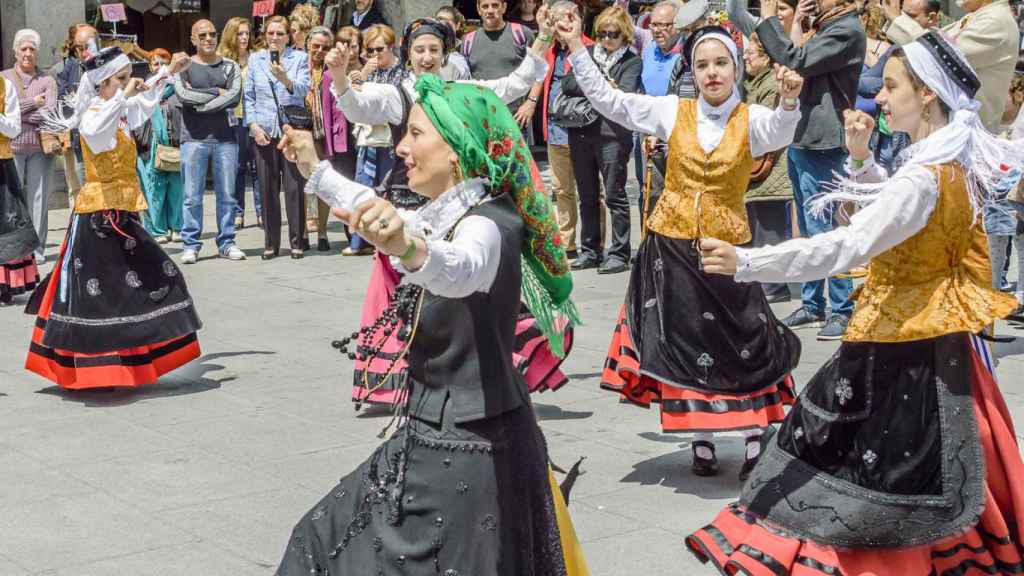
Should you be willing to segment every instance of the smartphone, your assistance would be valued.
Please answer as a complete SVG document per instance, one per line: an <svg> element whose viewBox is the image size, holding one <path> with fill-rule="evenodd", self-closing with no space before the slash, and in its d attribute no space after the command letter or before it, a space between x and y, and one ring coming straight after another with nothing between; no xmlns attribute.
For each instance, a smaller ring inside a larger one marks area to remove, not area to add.
<svg viewBox="0 0 1024 576"><path fill-rule="evenodd" d="M271 51L270 55L271 61L272 63L276 64L280 64L280 59L281 57L280 52L276 51Z"/></svg>

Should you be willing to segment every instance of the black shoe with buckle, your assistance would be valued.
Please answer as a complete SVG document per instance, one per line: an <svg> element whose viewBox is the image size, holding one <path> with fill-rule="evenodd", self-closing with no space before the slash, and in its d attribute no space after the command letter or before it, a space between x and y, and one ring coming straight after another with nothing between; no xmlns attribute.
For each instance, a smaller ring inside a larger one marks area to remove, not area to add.
<svg viewBox="0 0 1024 576"><path fill-rule="evenodd" d="M718 472L718 462L715 453L715 447L713 443L707 441L699 440L693 442L691 446L692 454L692 463L691 468L694 475L704 477L716 476ZM705 447L709 449L712 455L710 459L699 457L697 451L697 447Z"/></svg>
<svg viewBox="0 0 1024 576"><path fill-rule="evenodd" d="M738 476L739 480L745 482L749 477L756 465L762 452L763 446L753 458L747 457L744 462L739 472ZM758 436L747 437L745 447L749 447L750 443L755 443L760 444L762 439L762 435L756 435ZM749 449L744 453L749 455Z"/></svg>

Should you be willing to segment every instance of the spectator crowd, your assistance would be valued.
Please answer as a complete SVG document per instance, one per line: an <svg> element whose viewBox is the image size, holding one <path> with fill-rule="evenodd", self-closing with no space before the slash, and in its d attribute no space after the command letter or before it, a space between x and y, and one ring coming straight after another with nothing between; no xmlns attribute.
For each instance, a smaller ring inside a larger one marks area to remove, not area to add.
<svg viewBox="0 0 1024 576"><path fill-rule="evenodd" d="M375 0L358 0L349 23L335 31L321 25L321 12L313 3L297 5L289 16L273 15L258 30L247 17L231 18L220 31L208 19L197 22L191 30L192 63L165 91L148 124L134 132L138 173L148 205L143 224L161 243L181 242L181 263L195 264L203 250L204 201L215 202L216 254L228 260L243 260L247 254L236 244L236 231L248 224L263 228L263 260L280 255L282 219L287 223L287 250L292 259L302 258L315 232L317 251L331 251L327 205L305 193L305 179L277 148L285 123L312 130L319 154L349 179L379 187L395 165L396 123L372 125L349 121L339 109L325 57L337 44L346 46L348 81L355 91L376 83L401 87L416 71L434 71L447 80L489 80L511 76L527 55L537 31L538 0L476 0L480 21L471 26L455 6L443 6L433 17L450 28L455 50L445 58L401 45L404 36L389 26ZM981 78L981 117L989 131L1024 138L1024 70L1020 65L1019 8L1005 0L963 0L964 18L952 20L936 0L761 0L756 11L741 0L712 5L707 0L615 1L555 0L548 4L553 17L571 9L581 12L587 35L584 43L608 81L625 92L697 98L685 45L694 29L718 23L730 30L743 57L739 93L745 101L772 107L781 104L772 66L787 66L807 79L798 103L802 116L791 147L755 160L746 202L755 246L819 234L842 225L842 215L811 214L804 203L847 165L843 114L856 108L876 118L873 151L879 164L893 172L909 139L886 126L885 107L876 103L891 52L931 28L941 28L964 53ZM549 162L549 184L563 245L569 248L573 269L615 275L631 268L631 226L644 224L664 185L667 144L647 134L634 133L592 110L575 80L567 47L556 42L547 55L548 73L521 99L507 103L527 140ZM47 206L56 157L63 156L68 190L73 194L82 181L82 146L76 133L57 138L41 131L43 113L75 92L98 33L91 25L79 24L68 30L62 63L49 74L38 67L39 33L21 29L14 37L15 66L1 73L17 88L23 130L11 145L40 244L35 259L42 262L47 230ZM820 327L820 339L841 339L853 307L852 273L802 285L802 306L782 322L792 327ZM991 207L986 218L996 288L1013 289L1005 276L1012 253L1024 264L1024 197L1012 186L1001 207ZM345 256L371 255L373 248L346 230ZM770 303L791 299L787 285L764 285ZM172 59L168 49L149 50L149 64L154 71ZM639 221L634 223L626 181L637 180ZM1017 298L1024 301L1024 282L1016 282ZM205 198L208 176L212 179L214 196Z"/></svg>

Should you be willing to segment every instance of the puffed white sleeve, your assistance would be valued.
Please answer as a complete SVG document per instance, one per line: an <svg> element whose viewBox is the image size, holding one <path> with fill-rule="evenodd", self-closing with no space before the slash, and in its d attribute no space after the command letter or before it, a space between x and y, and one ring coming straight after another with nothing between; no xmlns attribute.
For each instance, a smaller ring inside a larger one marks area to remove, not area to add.
<svg viewBox="0 0 1024 576"><path fill-rule="evenodd" d="M409 270L403 267L399 259L393 257L392 262L398 270L405 272L404 280L424 287L433 294L449 298L462 298L477 292L488 292L493 284L496 277L501 256L501 236L498 227L492 220L476 215L466 216L457 226L451 240L430 240L426 242L427 258L417 270Z"/></svg>
<svg viewBox="0 0 1024 576"><path fill-rule="evenodd" d="M933 173L921 166L893 179L880 191L877 199L853 215L848 226L838 227L829 232L810 237L795 239L773 246L737 250L737 281L783 282L790 281L808 281L825 278L866 264L874 257L905 241L925 227L934 209L938 196L938 187Z"/></svg>
<svg viewBox="0 0 1024 576"><path fill-rule="evenodd" d="M331 207L352 212L357 206L376 197L374 190L364 185L352 181L335 171L328 160L323 160L317 166L307 181L305 190L306 194L315 194Z"/></svg>
<svg viewBox="0 0 1024 576"><path fill-rule="evenodd" d="M511 103L527 95L535 84L545 81L547 70L547 62L541 57L529 50L517 69L509 76L493 80L468 80L463 82L488 87L505 103Z"/></svg>
<svg viewBox="0 0 1024 576"><path fill-rule="evenodd" d="M369 82L361 85L359 90L353 89L350 82L347 90L340 94L333 83L330 89L336 100L336 106L345 116L348 121L356 123L372 125L388 124L397 125L401 123L403 116L403 106L399 88L393 85Z"/></svg>
<svg viewBox="0 0 1024 576"><path fill-rule="evenodd" d="M125 109L125 98L123 90L119 90L114 96L106 100L97 97L93 98L90 105L82 114L78 126L80 134L88 145L90 150L96 154L113 150L116 146L120 119Z"/></svg>
<svg viewBox="0 0 1024 576"><path fill-rule="evenodd" d="M668 140L675 125L679 102L676 95L654 96L624 92L611 86L594 63L590 54L584 47L569 55L577 83L595 110L604 117L634 131Z"/></svg>
<svg viewBox="0 0 1024 576"><path fill-rule="evenodd" d="M11 81L4 77L3 79L5 90L5 101L3 114L0 114L0 133L9 138L15 138L21 133L21 112L17 90Z"/></svg>
<svg viewBox="0 0 1024 576"><path fill-rule="evenodd" d="M129 129L134 130L149 120L160 103L161 96L168 83L173 81L173 76L169 74L167 66L162 66L157 73L146 80L147 90L126 99L125 104L125 114Z"/></svg>
<svg viewBox="0 0 1024 576"><path fill-rule="evenodd" d="M801 117L801 113L798 106L792 110L785 110L781 104L773 109L759 105L750 105L749 110L749 126L751 155L756 158L772 152L786 148L793 142L797 125Z"/></svg>

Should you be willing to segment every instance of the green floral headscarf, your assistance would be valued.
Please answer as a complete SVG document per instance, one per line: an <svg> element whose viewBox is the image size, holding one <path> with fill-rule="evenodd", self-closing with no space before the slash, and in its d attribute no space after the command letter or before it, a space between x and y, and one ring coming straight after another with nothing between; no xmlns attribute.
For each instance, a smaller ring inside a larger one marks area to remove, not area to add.
<svg viewBox="0 0 1024 576"><path fill-rule="evenodd" d="M416 81L417 100L435 127L459 157L461 167L466 178L481 178L487 180L493 195L511 194L525 224L526 236L522 251L523 298L542 331L548 338L555 353L561 355L563 348L562 330L557 329L560 319L579 324L578 314L571 300L572 280L565 250L561 242L551 200L544 190L543 184L518 125L505 104L490 89L470 84L447 82L432 74L424 74Z"/></svg>

